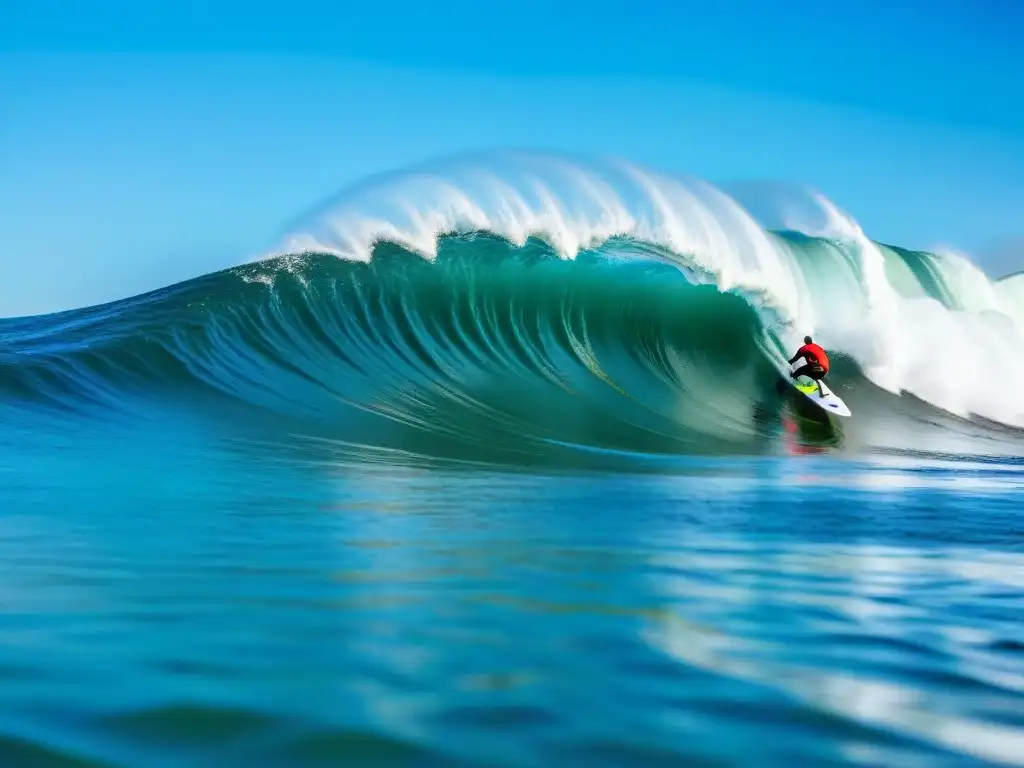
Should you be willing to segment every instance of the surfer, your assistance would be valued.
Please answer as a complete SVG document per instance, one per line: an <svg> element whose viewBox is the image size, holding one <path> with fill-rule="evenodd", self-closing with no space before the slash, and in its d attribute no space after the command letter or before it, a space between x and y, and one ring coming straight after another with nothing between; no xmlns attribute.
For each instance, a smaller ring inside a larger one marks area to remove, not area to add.
<svg viewBox="0 0 1024 768"><path fill-rule="evenodd" d="M821 380L827 375L829 367L828 356L823 348L813 342L811 336L805 336L803 345L789 361L790 366L802 357L806 360L805 364L791 373L791 378L795 379L803 375L815 381L819 394L823 398L827 397L822 388Z"/></svg>

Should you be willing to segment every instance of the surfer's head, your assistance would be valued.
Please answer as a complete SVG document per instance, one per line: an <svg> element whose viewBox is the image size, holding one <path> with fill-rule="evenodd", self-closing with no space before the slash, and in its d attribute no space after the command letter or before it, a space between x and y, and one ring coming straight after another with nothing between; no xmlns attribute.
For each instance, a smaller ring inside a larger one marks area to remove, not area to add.
<svg viewBox="0 0 1024 768"><path fill-rule="evenodd" d="M804 337L804 343L807 344L811 344L812 342L812 336L808 335Z"/></svg>

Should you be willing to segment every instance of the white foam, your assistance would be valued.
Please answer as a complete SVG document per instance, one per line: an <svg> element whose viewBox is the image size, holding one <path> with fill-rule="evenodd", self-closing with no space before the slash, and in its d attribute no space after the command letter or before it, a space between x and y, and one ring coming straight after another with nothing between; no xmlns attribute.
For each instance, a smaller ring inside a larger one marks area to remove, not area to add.
<svg viewBox="0 0 1024 768"><path fill-rule="evenodd" d="M934 265L952 296L955 307L947 309L940 301L929 297L902 297L886 278L885 256L853 220L821 196L817 200L827 214L827 225L820 231L807 234L838 239L856 249L860 259L865 300L864 313L860 319L845 317L828 318L839 348L854 355L870 379L893 392L907 391L934 405L961 416L977 415L1024 428L1024 410L1018 395L1024 380L1024 327L1017 322L1006 301L982 273L961 254L946 253L933 256Z"/></svg>
<svg viewBox="0 0 1024 768"><path fill-rule="evenodd" d="M352 260L367 261L379 240L397 243L432 260L440 234L486 230L521 245L531 236L546 240L562 258L574 258L581 249L595 247L614 236L628 236L668 248L679 265L705 271L724 289L734 288L762 295L781 313L792 320L800 309L801 292L794 282L788 255L773 246L768 236L747 212L714 187L701 182L665 176L619 160L588 164L534 153L514 153L461 160L435 169L419 169L403 176L391 176L347 192L283 238L275 253L318 250Z"/></svg>

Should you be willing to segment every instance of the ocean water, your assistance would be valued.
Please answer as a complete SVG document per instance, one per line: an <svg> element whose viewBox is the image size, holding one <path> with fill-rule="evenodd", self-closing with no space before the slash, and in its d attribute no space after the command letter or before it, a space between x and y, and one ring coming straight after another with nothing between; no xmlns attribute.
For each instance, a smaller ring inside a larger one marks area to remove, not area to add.
<svg viewBox="0 0 1024 768"><path fill-rule="evenodd" d="M716 765L971 766L1024 764L1024 412L1024 284L1019 276L992 281L964 257L880 245L822 196L765 200L615 162L516 154L430 166L366 181L293 224L266 258L107 305L0 323L0 765L50 765ZM854 412L849 420L825 415L786 386L785 362L806 332L830 350L829 384Z"/></svg>

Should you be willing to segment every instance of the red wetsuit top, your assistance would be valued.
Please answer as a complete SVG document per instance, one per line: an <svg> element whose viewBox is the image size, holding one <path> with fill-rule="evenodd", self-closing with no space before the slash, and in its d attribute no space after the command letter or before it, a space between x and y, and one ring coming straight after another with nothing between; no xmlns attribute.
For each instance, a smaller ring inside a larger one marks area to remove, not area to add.
<svg viewBox="0 0 1024 768"><path fill-rule="evenodd" d="M829 359L824 349L816 344L813 343L804 345L800 348L795 356L796 358L803 357L810 363L817 363L827 372L829 368Z"/></svg>

